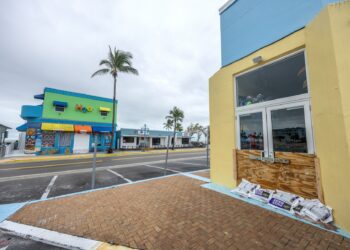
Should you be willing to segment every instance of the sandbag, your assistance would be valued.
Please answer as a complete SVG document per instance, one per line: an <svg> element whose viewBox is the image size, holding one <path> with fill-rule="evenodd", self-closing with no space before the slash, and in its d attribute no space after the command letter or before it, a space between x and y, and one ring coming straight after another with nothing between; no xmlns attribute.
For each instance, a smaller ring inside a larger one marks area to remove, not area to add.
<svg viewBox="0 0 350 250"><path fill-rule="evenodd" d="M235 189L231 190L231 192L236 193L245 197L249 197L250 195L255 189L261 187L257 184L255 184L250 182L245 179L242 179L241 183Z"/></svg>
<svg viewBox="0 0 350 250"><path fill-rule="evenodd" d="M300 197L294 194L293 194L279 190L276 190L276 192L272 194L272 195L268 202L269 204L270 205L276 208L293 213L294 213L293 209L292 208L297 206L299 203L301 199Z"/></svg>
<svg viewBox="0 0 350 250"><path fill-rule="evenodd" d="M254 190L254 191L250 193L250 198L261 201L267 203L271 197L274 192L273 190L267 189L263 189L259 187Z"/></svg>
<svg viewBox="0 0 350 250"><path fill-rule="evenodd" d="M314 199L310 200L306 199L306 200L301 201L298 206L298 208L293 208L301 211L296 213L302 216L305 216L316 222L320 221L324 223L329 223L333 221L332 210L333 209L321 203L318 199Z"/></svg>

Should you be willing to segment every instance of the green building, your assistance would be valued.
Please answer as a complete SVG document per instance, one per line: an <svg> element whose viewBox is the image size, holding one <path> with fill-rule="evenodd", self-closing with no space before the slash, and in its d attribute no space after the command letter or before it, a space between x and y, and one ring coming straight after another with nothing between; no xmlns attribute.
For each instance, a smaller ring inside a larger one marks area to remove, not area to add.
<svg viewBox="0 0 350 250"><path fill-rule="evenodd" d="M47 154L59 154L86 153L92 151L93 134L97 134L97 147L98 151L107 150L110 146L112 135L112 111L113 101L112 99L50 88L45 88L43 94L35 95L35 99L43 100L43 103L39 105L22 105L21 116L27 122L16 129L17 131L26 132L25 153ZM113 143L113 148L115 148L115 139Z"/></svg>

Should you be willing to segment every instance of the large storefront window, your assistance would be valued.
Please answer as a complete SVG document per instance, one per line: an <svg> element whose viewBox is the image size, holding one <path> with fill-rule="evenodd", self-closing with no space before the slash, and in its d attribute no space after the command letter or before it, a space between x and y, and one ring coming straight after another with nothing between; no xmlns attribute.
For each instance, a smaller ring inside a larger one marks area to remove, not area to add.
<svg viewBox="0 0 350 250"><path fill-rule="evenodd" d="M247 114L241 115L240 120L240 139L241 149L263 150L264 150L263 135L263 123L262 114L263 113L259 112L257 113Z"/></svg>
<svg viewBox="0 0 350 250"><path fill-rule="evenodd" d="M300 52L293 55L236 77L237 102L236 105L237 125L238 149L263 150L267 155L271 155L275 152L291 152L314 153L311 120L310 105L306 79L304 52Z"/></svg>
<svg viewBox="0 0 350 250"><path fill-rule="evenodd" d="M304 107L295 107L297 108L275 110L271 111L272 134L273 140L273 151L294 152L298 152L307 153L307 142L306 135L305 118Z"/></svg>
<svg viewBox="0 0 350 250"><path fill-rule="evenodd" d="M236 77L237 103L238 107L269 101L308 93L304 54L302 51L300 53L290 56L282 60L270 64Z"/></svg>

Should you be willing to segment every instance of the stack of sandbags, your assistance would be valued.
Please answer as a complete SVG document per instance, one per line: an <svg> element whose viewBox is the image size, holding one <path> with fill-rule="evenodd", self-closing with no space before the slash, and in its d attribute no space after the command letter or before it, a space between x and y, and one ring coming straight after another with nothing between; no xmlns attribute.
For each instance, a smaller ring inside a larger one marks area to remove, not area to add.
<svg viewBox="0 0 350 250"><path fill-rule="evenodd" d="M294 194L279 190L275 190L265 189L261 188L259 184L252 183L245 179L242 180L238 187L230 191L244 197L254 199L268 204L273 207L290 213L299 215L299 216L308 218L316 222L329 223L333 221L332 208L329 207L321 203L319 200L315 199L310 200L306 199Z"/></svg>
<svg viewBox="0 0 350 250"><path fill-rule="evenodd" d="M249 197L250 195L255 189L261 187L257 184L255 184L248 181L244 179L243 178L241 182L238 186L238 187L232 190L231 191L231 192L236 193L240 195L245 197Z"/></svg>
<svg viewBox="0 0 350 250"><path fill-rule="evenodd" d="M293 209L295 213L301 216L304 216L316 222L318 222L329 223L333 221L332 210L333 209L323 204L317 199L313 199L309 200L310 199L306 199L301 201L300 201L299 205L294 208Z"/></svg>

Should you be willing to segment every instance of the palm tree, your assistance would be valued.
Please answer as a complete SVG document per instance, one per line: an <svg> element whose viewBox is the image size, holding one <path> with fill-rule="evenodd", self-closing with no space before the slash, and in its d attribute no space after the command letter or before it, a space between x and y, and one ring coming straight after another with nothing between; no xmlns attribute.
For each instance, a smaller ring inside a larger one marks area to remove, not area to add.
<svg viewBox="0 0 350 250"><path fill-rule="evenodd" d="M172 122L171 124L170 120L168 120L164 123L163 124L164 129L168 130L172 129Z"/></svg>
<svg viewBox="0 0 350 250"><path fill-rule="evenodd" d="M182 110L175 106L173 109L169 111L169 115L165 117L167 125L168 123L173 125L170 126L173 128L173 143L172 148L174 151L175 145L175 137L177 128L182 130L182 127L181 122L183 121L184 117L184 113Z"/></svg>
<svg viewBox="0 0 350 250"><path fill-rule="evenodd" d="M109 153L113 153L114 136L115 128L115 113L116 91L116 85L118 73L130 73L138 75L138 71L132 66L132 60L133 58L132 53L120 50L116 50L116 48L112 51L111 47L109 46L108 58L101 60L99 65L105 67L94 72L91 77L99 75L111 74L113 78L114 82L113 97L112 130L112 135L110 147L108 151Z"/></svg>

